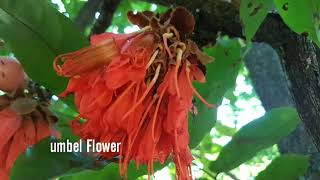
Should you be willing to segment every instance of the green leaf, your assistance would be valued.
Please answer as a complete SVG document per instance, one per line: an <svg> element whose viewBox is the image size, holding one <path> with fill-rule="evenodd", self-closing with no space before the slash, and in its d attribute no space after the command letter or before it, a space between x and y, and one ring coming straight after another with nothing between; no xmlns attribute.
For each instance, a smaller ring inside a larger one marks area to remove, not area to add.
<svg viewBox="0 0 320 180"><path fill-rule="evenodd" d="M297 33L307 35L308 33L308 37L316 43L320 48L320 1L318 0L274 0L274 2L276 6L279 13L284 21L291 29Z"/></svg>
<svg viewBox="0 0 320 180"><path fill-rule="evenodd" d="M80 138L73 134L72 130L70 126L70 122L76 118L77 114L77 113L72 110L74 109L72 109L60 100L57 101L53 100L52 99L50 106L50 111L54 113L59 119L59 120L55 125L56 129L60 132L61 136L61 139L59 140L65 141L68 139L69 141L76 142L79 140L79 139Z"/></svg>
<svg viewBox="0 0 320 180"><path fill-rule="evenodd" d="M244 33L246 37L246 38L249 42L254 36L259 27L267 15L269 10L271 10L273 5L273 1L271 0L241 0L240 9L240 18L243 25Z"/></svg>
<svg viewBox="0 0 320 180"><path fill-rule="evenodd" d="M237 129L235 128L230 127L222 124L221 122L217 121L214 127L219 133L220 135L229 136L233 136L237 131Z"/></svg>
<svg viewBox="0 0 320 180"><path fill-rule="evenodd" d="M59 175L69 170L73 166L72 161L74 159L74 155L71 153L50 153L50 142L51 142L50 138L46 138L39 143L34 146L30 148L24 153L18 157L11 171L10 179L13 180L29 179L36 180L41 180L51 178L55 176Z"/></svg>
<svg viewBox="0 0 320 180"><path fill-rule="evenodd" d="M62 92L66 86L67 80L56 75L52 65L55 57L60 54L76 50L88 44L86 39L74 26L71 21L57 11L55 9L48 1L30 0L0 0L0 38L4 39L10 49L20 61L31 79L58 94Z"/></svg>
<svg viewBox="0 0 320 180"><path fill-rule="evenodd" d="M76 18L80 10L83 6L85 3L85 1L75 0L61 0L64 5L64 6L66 10L66 12L69 16L68 17L73 20Z"/></svg>
<svg viewBox="0 0 320 180"><path fill-rule="evenodd" d="M215 61L207 65L207 69L206 78L207 82L204 84L195 83L195 86L201 95L209 102L218 105L220 104L224 95L230 88L234 87L236 78L238 74L239 70L242 65L241 56L241 51L242 45L240 40L236 38L232 39L225 36L217 39L217 43L214 48L209 48L203 49L207 54L215 58ZM217 108L209 108L200 101L198 101L195 103L198 109L198 114L194 115L190 114L189 117L190 143L190 147L192 148L196 147L207 133L210 132L216 121L217 115Z"/></svg>
<svg viewBox="0 0 320 180"><path fill-rule="evenodd" d="M112 179L121 179L119 172L119 165L115 163L111 163L103 169L101 170L86 170L79 172L59 177L59 180L84 180L91 179L95 180ZM130 179L136 179L141 176L146 175L148 171L146 166L140 166L139 170L137 170L135 165L133 162L128 165L127 177ZM161 169L159 168L164 166L159 164L160 163L155 163L154 167L156 171L156 169Z"/></svg>
<svg viewBox="0 0 320 180"><path fill-rule="evenodd" d="M271 162L265 170L261 171L255 179L256 180L295 180L304 175L307 170L309 166L309 157L307 156L290 154L286 154L279 157L278 157Z"/></svg>
<svg viewBox="0 0 320 180"><path fill-rule="evenodd" d="M249 160L256 155L259 151L268 147L269 147L278 142L284 137L290 134L291 130L292 132L300 122L298 114L295 108L289 107L283 107L279 108L276 108L269 111L262 117L255 120L242 127L234 136L230 142L222 149L216 161L212 162L210 165L210 170L217 173L229 171L230 170Z"/></svg>

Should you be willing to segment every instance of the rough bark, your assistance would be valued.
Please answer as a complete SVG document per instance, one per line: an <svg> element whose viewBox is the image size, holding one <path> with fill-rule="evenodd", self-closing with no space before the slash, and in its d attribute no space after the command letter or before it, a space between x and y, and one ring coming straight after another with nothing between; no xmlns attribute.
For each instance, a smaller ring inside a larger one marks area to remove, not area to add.
<svg viewBox="0 0 320 180"><path fill-rule="evenodd" d="M262 104L267 111L273 108L284 106L295 106L294 102L292 98L286 74L284 72L281 64L280 63L280 59L277 53L270 45L263 43L254 43L251 49L247 54L245 58L245 63L250 73L250 77L255 90L257 94L262 102ZM283 154L290 153L303 154L308 155L312 154L312 158L311 165L309 171L305 176L307 178L311 177L312 173L316 171L319 167L319 156L310 136L307 133L302 123L287 137L282 139L278 144L279 151Z"/></svg>
<svg viewBox="0 0 320 180"><path fill-rule="evenodd" d="M320 102L319 75L318 60L316 55L315 46L305 37L298 35L290 30L283 22L279 16L275 14L272 14L266 19L256 36L256 40L269 43L278 53L281 59L281 63L290 82L290 88L299 114L307 130L312 137L317 148L320 149L320 136L319 132L320 128Z"/></svg>
<svg viewBox="0 0 320 180"><path fill-rule="evenodd" d="M217 32L220 32L227 35L241 37L242 31L240 23L238 10L232 4L225 1L215 0L195 0L197 1L189 0L143 0L147 2L163 5L169 7L181 5L185 7L192 12L195 17L196 21L196 25L193 38L200 46L211 44L215 44Z"/></svg>

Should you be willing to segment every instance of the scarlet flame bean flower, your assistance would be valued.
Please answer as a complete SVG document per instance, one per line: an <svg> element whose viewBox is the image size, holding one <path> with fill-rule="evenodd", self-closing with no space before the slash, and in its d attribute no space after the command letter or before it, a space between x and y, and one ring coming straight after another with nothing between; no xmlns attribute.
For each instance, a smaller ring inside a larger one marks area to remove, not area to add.
<svg viewBox="0 0 320 180"><path fill-rule="evenodd" d="M203 99L191 84L195 80L204 84L205 76L202 69L203 65L211 61L211 58L202 53L194 42L188 39L192 32L195 24L193 16L184 8L178 7L160 15L147 11L135 14L129 12L128 17L131 22L143 29L130 34L121 34L105 33L91 37L91 46L72 53L59 56L55 59L54 67L59 75L70 78L67 89L60 96L74 94L76 106L79 112L79 118L72 123L72 127L75 133L83 139L94 139L101 142L122 142L121 153L101 153L102 157L109 159L120 155L120 175L125 176L128 163L133 159L137 166L144 164L148 165L149 175L154 173L153 165L155 161L165 162L171 154L176 165L177 177L182 180L192 179L191 170L192 156L189 148L188 117L188 112L192 107L192 99L194 94L209 107L215 107ZM85 123L77 121L81 118L86 119Z"/></svg>

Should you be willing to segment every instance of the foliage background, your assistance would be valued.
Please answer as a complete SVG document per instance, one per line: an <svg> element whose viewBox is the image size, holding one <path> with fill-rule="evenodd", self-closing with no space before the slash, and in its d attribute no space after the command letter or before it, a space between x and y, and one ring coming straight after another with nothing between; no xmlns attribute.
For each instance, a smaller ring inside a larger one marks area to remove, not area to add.
<svg viewBox="0 0 320 180"><path fill-rule="evenodd" d="M300 155L280 155L276 143L289 134L299 123L299 118L294 108L284 107L265 112L252 86L248 72L242 61L250 47L250 40L274 3L270 0L263 3L265 8L254 17L250 16L250 9L245 3L253 3L253 7L263 1L243 0L240 9L240 15L244 22L247 41L220 35L215 46L204 47L204 51L210 55L216 57L216 61L207 67L207 77L208 83L204 86L196 85L201 93L211 102L220 103L219 109L200 114L196 117L190 114L189 122L190 126L192 152L194 156L193 173L196 179L215 179L223 180L244 179L277 179L281 178L294 179L304 174L309 165L308 157ZM6 41L6 48L1 51L1 55L17 56L32 79L57 94L65 88L66 80L58 78L51 68L53 59L56 55L78 49L88 44L87 40L94 22L85 28L82 35L71 22L76 20L78 14L86 1L82 0L51 0L40 2L34 0L16 1L3 0L0 4L0 37ZM61 179L118 179L118 168L115 163L103 162L98 165L91 159L80 154L67 153L59 154L49 154L46 148L50 140L48 139L33 147L30 147L17 161L11 175L11 179L22 179L26 177L34 179L43 179L57 177ZM130 10L140 11L149 10L160 12L165 12L166 7L135 0L123 0L113 14L112 23L106 31L116 33L130 33L138 28L129 24L126 17L126 12ZM67 122L76 116L71 99L63 102L54 95L51 108L61 119L57 127L62 133L62 140L68 139L79 140L71 132ZM169 162L164 168L156 173L155 179L174 179L174 165ZM129 179L146 179L145 170L136 171L133 165L128 173ZM317 43L318 37L314 32L311 38ZM100 13L95 12L95 19L99 19ZM301 30L294 23L291 28ZM281 2L275 1L276 6L282 6ZM201 109L201 103L197 103ZM41 169L40 173L37 169Z"/></svg>

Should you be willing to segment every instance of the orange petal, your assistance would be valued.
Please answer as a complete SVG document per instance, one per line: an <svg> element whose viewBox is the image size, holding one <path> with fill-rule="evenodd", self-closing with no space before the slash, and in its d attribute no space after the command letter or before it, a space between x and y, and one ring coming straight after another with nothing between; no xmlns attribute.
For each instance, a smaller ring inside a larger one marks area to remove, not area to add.
<svg viewBox="0 0 320 180"><path fill-rule="evenodd" d="M3 168L5 168L6 162L8 155L8 154L12 140L11 138L5 145L4 148L3 147L1 151L0 149L0 169Z"/></svg>
<svg viewBox="0 0 320 180"><path fill-rule="evenodd" d="M4 168L0 168L0 179L3 180L9 180L9 174Z"/></svg>
<svg viewBox="0 0 320 180"><path fill-rule="evenodd" d="M107 32L100 34L91 36L90 39L92 45L97 45L102 42L109 39L113 39L118 47L120 48L128 39L133 37L137 33L125 34L116 34L108 32Z"/></svg>
<svg viewBox="0 0 320 180"><path fill-rule="evenodd" d="M206 81L205 75L203 73L200 69L201 68L195 67L197 66L192 66L191 68L191 72L193 76L195 79L196 80L201 83L205 83Z"/></svg>
<svg viewBox="0 0 320 180"><path fill-rule="evenodd" d="M22 127L24 131L25 135L25 142L29 145L34 145L36 142L36 129L33 121L31 117L29 116L28 116L24 118Z"/></svg>
<svg viewBox="0 0 320 180"><path fill-rule="evenodd" d="M90 46L71 53L61 55L55 58L54 63L54 68L58 74L63 76L70 77L80 75L85 72L90 71L108 64L112 61L112 59L119 55L119 51L117 46L113 39L108 39L98 44Z"/></svg>
<svg viewBox="0 0 320 180"><path fill-rule="evenodd" d="M6 169L9 170L11 169L14 164L14 163L18 156L22 153L27 149L28 145L25 139L25 133L23 128L19 128L17 132L15 134L12 141L9 151L6 163Z"/></svg>
<svg viewBox="0 0 320 180"><path fill-rule="evenodd" d="M9 108L6 108L0 112L1 125L0 126L0 151L9 140L14 134L17 131L21 124L22 118Z"/></svg>
<svg viewBox="0 0 320 180"><path fill-rule="evenodd" d="M42 119L38 119L35 123L36 129L36 142L38 142L47 137L51 135L51 132L50 131L48 122L46 122L46 121Z"/></svg>

